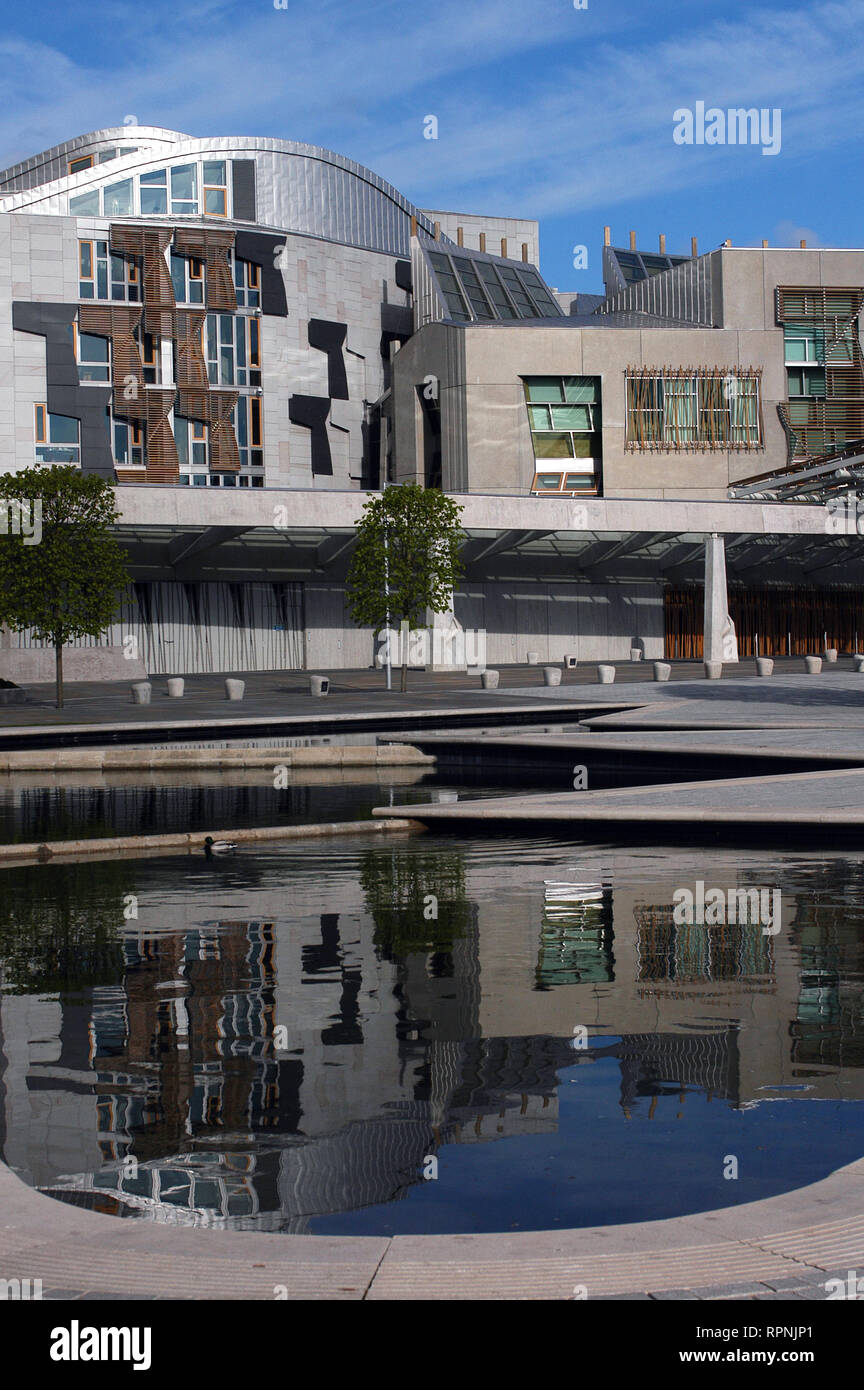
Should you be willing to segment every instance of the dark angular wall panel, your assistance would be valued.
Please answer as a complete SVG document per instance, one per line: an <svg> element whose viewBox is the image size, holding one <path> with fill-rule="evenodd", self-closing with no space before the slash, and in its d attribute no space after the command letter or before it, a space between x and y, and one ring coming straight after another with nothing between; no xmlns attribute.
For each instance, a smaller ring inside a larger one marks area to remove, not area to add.
<svg viewBox="0 0 864 1390"><path fill-rule="evenodd" d="M234 219L253 222L257 221L256 200L256 172L254 160L232 160L233 203Z"/></svg>
<svg viewBox="0 0 864 1390"><path fill-rule="evenodd" d="M412 268L410 260L397 260L395 266L395 280L397 287L409 293L413 293Z"/></svg>
<svg viewBox="0 0 864 1390"><path fill-rule="evenodd" d="M264 315L288 317L288 310L284 279L275 259L277 248L286 244L287 236L237 230L234 249L236 257L261 266L261 307Z"/></svg>
<svg viewBox="0 0 864 1390"><path fill-rule="evenodd" d="M327 421L331 403L330 398L298 395L293 395L289 401L289 418L291 422L309 428L311 433L312 474L322 476L333 476L332 460L327 429Z"/></svg>
<svg viewBox="0 0 864 1390"><path fill-rule="evenodd" d="M79 304L15 302L12 307L13 329L42 336L46 343L46 405L49 413L78 418L80 425L81 468L84 474L95 474L113 482L115 478L115 468L107 424L106 409L112 397L111 387L81 386L68 326L76 320Z"/></svg>
<svg viewBox="0 0 864 1390"><path fill-rule="evenodd" d="M328 358L328 389L331 399L349 400L346 371L342 349L347 335L347 325L338 322L310 319L308 323L308 340L311 347L326 353Z"/></svg>

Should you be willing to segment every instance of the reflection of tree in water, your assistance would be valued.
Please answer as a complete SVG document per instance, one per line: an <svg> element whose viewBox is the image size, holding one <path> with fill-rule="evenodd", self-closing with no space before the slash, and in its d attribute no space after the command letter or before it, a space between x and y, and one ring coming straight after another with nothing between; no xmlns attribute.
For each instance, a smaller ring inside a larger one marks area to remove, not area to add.
<svg viewBox="0 0 864 1390"><path fill-rule="evenodd" d="M465 894L465 857L458 851L422 854L403 850L375 850L364 852L360 858L360 884L365 896L367 910L375 922L375 944L388 960L418 952L449 953L455 941L461 938L473 922L473 909Z"/></svg>
<svg viewBox="0 0 864 1390"><path fill-rule="evenodd" d="M123 976L123 953L118 931L123 924L124 895L131 893L132 879L128 865L115 861L102 861L98 863L24 866L4 871L3 891L0 895L0 981L9 993L67 992L72 989L117 983Z"/></svg>

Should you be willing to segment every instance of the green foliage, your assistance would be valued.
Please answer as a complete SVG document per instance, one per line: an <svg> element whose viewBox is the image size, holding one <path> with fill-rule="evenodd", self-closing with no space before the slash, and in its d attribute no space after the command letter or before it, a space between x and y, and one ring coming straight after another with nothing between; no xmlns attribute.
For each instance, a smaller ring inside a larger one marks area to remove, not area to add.
<svg viewBox="0 0 864 1390"><path fill-rule="evenodd" d="M360 881L367 910L375 922L375 943L387 959L401 958L411 953L446 952L452 951L453 943L471 929L474 919L474 907L466 897L464 859L460 852L437 851L432 853L388 849L368 851L361 856Z"/></svg>
<svg viewBox="0 0 864 1390"><path fill-rule="evenodd" d="M465 537L460 522L462 507L436 489L425 489L414 483L387 487L384 492L369 499L357 524L357 540L348 577L348 600L354 622L378 630L388 625L397 629L403 621L414 627L424 622L427 608L439 613L447 611L455 582L461 573L459 551Z"/></svg>
<svg viewBox="0 0 864 1390"><path fill-rule="evenodd" d="M85 864L22 866L3 870L3 889L0 895L0 983L8 994L64 993L120 983L125 965L120 934L124 926L124 896L132 891L132 875L128 866L115 860Z"/></svg>
<svg viewBox="0 0 864 1390"><path fill-rule="evenodd" d="M16 631L32 627L35 637L58 648L82 636L98 636L111 624L119 605L119 593L129 581L122 550L110 529L118 519L112 486L100 477L85 475L73 466L36 467L0 477L0 504L17 501L42 502L41 539L38 544L25 545L21 535L0 535L0 622Z"/></svg>

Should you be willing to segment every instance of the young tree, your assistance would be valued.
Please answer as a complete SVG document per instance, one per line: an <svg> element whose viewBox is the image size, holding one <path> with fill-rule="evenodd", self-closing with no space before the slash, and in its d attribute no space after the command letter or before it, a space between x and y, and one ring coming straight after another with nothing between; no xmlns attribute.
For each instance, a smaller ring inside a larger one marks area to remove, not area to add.
<svg viewBox="0 0 864 1390"><path fill-rule="evenodd" d="M459 550L465 536L459 520L463 508L437 489L427 489L413 483L390 487L368 500L357 524L357 541L349 571L347 588L351 615L356 623L376 629L416 626L425 619L426 609L443 614L449 608L452 590L461 572ZM408 643L403 639L401 692L407 691Z"/></svg>
<svg viewBox="0 0 864 1390"><path fill-rule="evenodd" d="M119 594L129 581L123 551L110 529L119 518L111 484L97 476L83 474L74 466L35 467L0 476L0 524L0 571L0 623L16 631L31 629L36 639L50 643L55 651L57 708L63 707L63 646L75 638L101 635L114 619L119 607ZM28 525L20 526L21 517L28 519Z"/></svg>

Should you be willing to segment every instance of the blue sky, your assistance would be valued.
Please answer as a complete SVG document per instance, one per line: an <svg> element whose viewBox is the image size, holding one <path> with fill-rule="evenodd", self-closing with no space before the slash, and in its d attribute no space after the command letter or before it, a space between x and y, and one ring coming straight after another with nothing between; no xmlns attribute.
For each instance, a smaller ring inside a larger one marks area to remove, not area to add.
<svg viewBox="0 0 864 1390"><path fill-rule="evenodd" d="M687 252L693 234L704 251L731 237L733 244L816 245L861 246L862 128L864 124L864 0L832 0L705 3L698 0L590 0L579 10L571 0L437 0L433 6L397 0L289 0L287 9L275 9L272 0L148 0L144 3L34 0L6 11L1 45L5 91L0 113L0 164L7 165L75 134L122 123L125 116L197 135L267 135L325 145L368 165L421 206L541 219L541 270L558 289L599 290L602 225L611 224L614 244L625 245L631 227L643 249L656 249L658 232L666 232L668 250ZM700 102L716 107L781 108L782 148L774 157L751 145L680 146L672 140L673 111ZM588 269L573 269L573 246L589 248ZM423 139L424 117L438 118L438 140Z"/></svg>

